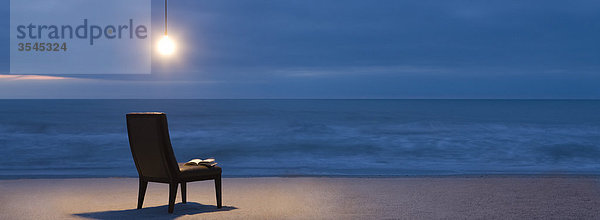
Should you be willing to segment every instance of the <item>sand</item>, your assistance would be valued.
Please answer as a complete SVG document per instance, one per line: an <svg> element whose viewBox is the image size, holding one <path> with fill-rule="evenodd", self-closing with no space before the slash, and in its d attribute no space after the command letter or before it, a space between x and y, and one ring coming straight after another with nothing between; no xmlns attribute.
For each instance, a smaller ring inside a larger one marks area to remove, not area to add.
<svg viewBox="0 0 600 220"><path fill-rule="evenodd" d="M179 194L174 214L167 214L168 188L166 184L149 183L144 209L136 210L138 181L134 178L51 179L0 180L0 219L153 219L368 219L600 219L600 178L596 176L504 176L464 177L450 177L359 178L301 177L293 178L223 178L223 196L224 206L221 210L215 207L214 183L210 181L188 183L188 203L183 205Z"/></svg>

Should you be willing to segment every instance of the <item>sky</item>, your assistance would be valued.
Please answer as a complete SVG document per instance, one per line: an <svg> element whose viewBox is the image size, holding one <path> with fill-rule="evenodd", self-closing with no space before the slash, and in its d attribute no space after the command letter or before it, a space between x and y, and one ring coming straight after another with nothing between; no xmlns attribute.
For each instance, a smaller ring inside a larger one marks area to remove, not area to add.
<svg viewBox="0 0 600 220"><path fill-rule="evenodd" d="M449 98L600 99L600 2L592 0L555 1L505 0L476 1L382 0L375 1L353 0L338 1L320 0L247 0L177 0L169 2L169 35L178 39L177 59L153 58L151 75L79 75L23 76L9 74L9 0L1 0L0 41L0 77L0 98L183 98L424 98L428 99ZM163 31L154 27L162 25L162 1L152 0L153 11L153 31Z"/></svg>

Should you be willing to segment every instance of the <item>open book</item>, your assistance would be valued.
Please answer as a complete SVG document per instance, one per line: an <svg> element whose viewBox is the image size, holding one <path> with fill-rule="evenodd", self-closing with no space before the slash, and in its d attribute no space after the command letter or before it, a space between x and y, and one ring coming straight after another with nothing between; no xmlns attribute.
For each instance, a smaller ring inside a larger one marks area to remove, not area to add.
<svg viewBox="0 0 600 220"><path fill-rule="evenodd" d="M195 166L202 165L209 167L212 167L216 165L218 163L216 163L214 158L210 158L206 159L193 159L185 163L185 165Z"/></svg>

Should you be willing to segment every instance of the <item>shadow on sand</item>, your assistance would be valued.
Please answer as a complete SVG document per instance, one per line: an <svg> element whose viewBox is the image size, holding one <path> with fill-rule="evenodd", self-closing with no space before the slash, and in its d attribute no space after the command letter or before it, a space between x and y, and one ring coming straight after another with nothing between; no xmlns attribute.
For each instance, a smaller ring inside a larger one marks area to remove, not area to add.
<svg viewBox="0 0 600 220"><path fill-rule="evenodd" d="M137 209L117 210L96 212L73 214L75 216L94 219L174 219L186 215L192 215L206 213L228 211L236 209L236 207L228 206L224 206L220 209L213 205L205 205L193 202L189 202L185 204L181 203L176 204L175 207L174 213L170 214L167 212L168 208L168 205L144 208L142 209Z"/></svg>

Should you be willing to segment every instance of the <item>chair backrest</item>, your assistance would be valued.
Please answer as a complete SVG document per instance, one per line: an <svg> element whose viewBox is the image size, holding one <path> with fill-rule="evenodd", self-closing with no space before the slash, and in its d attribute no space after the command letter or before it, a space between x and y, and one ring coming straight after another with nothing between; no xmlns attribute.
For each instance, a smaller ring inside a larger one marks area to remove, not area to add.
<svg viewBox="0 0 600 220"><path fill-rule="evenodd" d="M174 179L177 175L179 171L178 165L171 146L167 123L166 114L157 112L145 112L143 113L131 113L127 114L127 126L130 145L133 158L140 177L147 177L157 179Z"/></svg>

